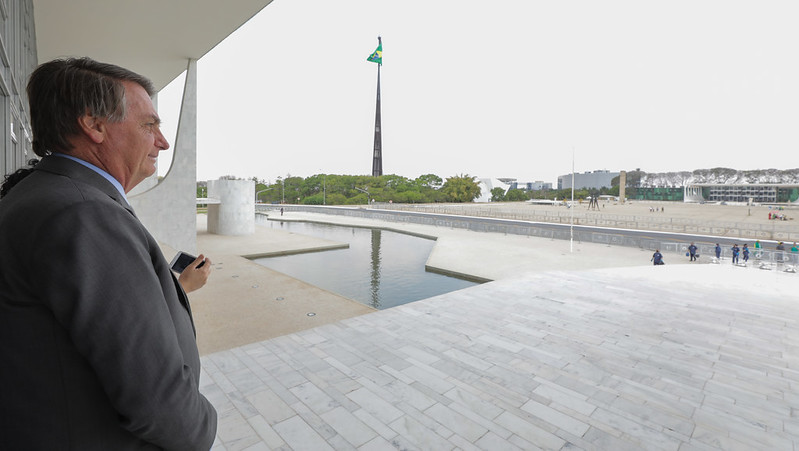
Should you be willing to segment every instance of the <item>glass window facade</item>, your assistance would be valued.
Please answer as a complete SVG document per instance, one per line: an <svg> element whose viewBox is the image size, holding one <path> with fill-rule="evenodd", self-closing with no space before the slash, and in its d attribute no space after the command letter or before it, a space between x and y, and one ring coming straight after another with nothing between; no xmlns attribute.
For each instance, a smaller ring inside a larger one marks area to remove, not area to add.
<svg viewBox="0 0 799 451"><path fill-rule="evenodd" d="M750 201L758 203L779 203L796 202L799 198L799 185L752 184L750 185L696 185L701 188L702 196L705 200L712 202L739 202L746 203Z"/></svg>
<svg viewBox="0 0 799 451"><path fill-rule="evenodd" d="M33 4L32 0L24 0L4 1L0 0L0 125L0 150L2 154L0 161L0 174L7 174L25 165L26 161L35 157L32 151L28 109L25 87L29 75L38 63L36 45Z"/></svg>

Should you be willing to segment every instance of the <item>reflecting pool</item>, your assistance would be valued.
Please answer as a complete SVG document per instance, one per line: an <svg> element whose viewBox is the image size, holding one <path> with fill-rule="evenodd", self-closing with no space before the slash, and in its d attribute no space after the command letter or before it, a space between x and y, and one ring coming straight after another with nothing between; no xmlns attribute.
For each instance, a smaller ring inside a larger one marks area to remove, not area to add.
<svg viewBox="0 0 799 451"><path fill-rule="evenodd" d="M311 253L255 259L257 263L305 282L378 309L384 309L472 286L477 283L425 271L425 264L435 242L428 239L385 230L300 222L269 221L260 218L255 223L260 227L270 227L294 233L318 237L339 242L349 243L350 248Z"/></svg>

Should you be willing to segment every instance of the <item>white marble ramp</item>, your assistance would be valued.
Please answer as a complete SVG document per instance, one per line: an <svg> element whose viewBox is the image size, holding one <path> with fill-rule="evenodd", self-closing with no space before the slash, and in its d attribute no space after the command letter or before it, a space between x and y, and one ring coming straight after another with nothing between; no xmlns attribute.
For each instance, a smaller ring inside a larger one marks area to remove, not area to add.
<svg viewBox="0 0 799 451"><path fill-rule="evenodd" d="M202 390L218 409L220 422L215 450L447 450L582 449L620 450L799 449L799 275L719 265L683 265L673 266L534 273L487 284L203 357Z"/></svg>

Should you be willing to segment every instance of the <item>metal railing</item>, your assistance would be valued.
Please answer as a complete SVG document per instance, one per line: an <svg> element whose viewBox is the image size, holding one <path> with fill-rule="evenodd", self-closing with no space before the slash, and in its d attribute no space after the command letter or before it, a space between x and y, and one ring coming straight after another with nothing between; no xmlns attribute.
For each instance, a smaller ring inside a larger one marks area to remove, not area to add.
<svg viewBox="0 0 799 451"><path fill-rule="evenodd" d="M573 216L571 211L536 210L534 207L523 212L517 211L510 212L488 207L478 207L471 205L443 204L399 204L373 203L370 208L438 214L456 215L565 224L573 222L577 225L611 227L618 228L700 234L724 237L789 241L787 242L799 241L799 225L777 222L765 224L725 221L702 220L685 218L660 217L656 214L650 215L631 215L609 214L598 212L574 211Z"/></svg>

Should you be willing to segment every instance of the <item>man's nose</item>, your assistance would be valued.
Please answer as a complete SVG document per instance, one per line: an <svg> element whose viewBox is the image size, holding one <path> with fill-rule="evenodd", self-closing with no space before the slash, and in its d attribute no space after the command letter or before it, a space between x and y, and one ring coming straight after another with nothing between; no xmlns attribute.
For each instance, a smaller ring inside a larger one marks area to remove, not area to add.
<svg viewBox="0 0 799 451"><path fill-rule="evenodd" d="M160 129L159 129L157 133L156 140L156 146L162 151L169 149L170 146L169 143L162 133Z"/></svg>

